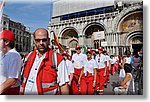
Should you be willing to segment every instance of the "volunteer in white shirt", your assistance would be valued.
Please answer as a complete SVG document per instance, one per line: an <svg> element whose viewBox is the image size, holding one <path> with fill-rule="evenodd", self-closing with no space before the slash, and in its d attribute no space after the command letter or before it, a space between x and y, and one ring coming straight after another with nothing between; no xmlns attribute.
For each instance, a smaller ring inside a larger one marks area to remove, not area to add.
<svg viewBox="0 0 150 102"><path fill-rule="evenodd" d="M84 68L84 74L80 75L79 81L80 80L81 80L80 83L80 93L84 95L86 94L91 95L95 94L94 93L94 91L96 87L96 71L97 73L96 68L98 68L98 66L95 60L93 59L92 58L92 53L93 53L92 49L87 49L86 54L87 54L88 64L87 62L87 67Z"/></svg>
<svg viewBox="0 0 150 102"><path fill-rule="evenodd" d="M106 89L108 82L109 84L109 76L111 68L110 60L111 60L109 55L108 54L106 50L104 50L103 53L105 56L107 60L107 64L106 77L106 81L104 85Z"/></svg>
<svg viewBox="0 0 150 102"><path fill-rule="evenodd" d="M110 56L111 60L110 62L111 64L111 74L112 76L115 72L115 68L114 63L115 65L116 60L115 60L113 55Z"/></svg>
<svg viewBox="0 0 150 102"><path fill-rule="evenodd" d="M84 67L85 67L87 62L87 58L86 55L81 53L81 48L78 44L76 47L76 52L77 53L73 54L72 58L72 62L74 66L74 73L72 83L72 88L73 94L77 94L75 95L79 94L79 93L78 85L79 87L78 83L79 84L78 80L79 82L79 77L82 72L83 74Z"/></svg>
<svg viewBox="0 0 150 102"><path fill-rule="evenodd" d="M20 54L14 49L13 49L14 47L15 35L11 32L8 30L4 30L0 32L0 94L7 95L17 95L19 94L20 82L20 75L21 71L22 61Z"/></svg>
<svg viewBox="0 0 150 102"><path fill-rule="evenodd" d="M69 52L63 51L62 55L64 58L61 62L59 66L58 67L58 75L57 80L60 86L65 85L63 84L68 83L71 89L71 83L73 78L74 68L72 63L69 59L68 61L69 54L67 53ZM64 72L68 74L64 74L66 75L68 76L63 76L60 74ZM72 92L73 91L69 90L70 92L68 93L72 94Z"/></svg>
<svg viewBox="0 0 150 102"><path fill-rule="evenodd" d="M103 94L104 90L104 85L106 81L106 76L107 64L107 60L104 54L102 54L102 53L104 49L101 47L99 47L98 51L99 49L99 53L96 57L96 59L95 59L98 65L97 74L97 91L100 93L98 94Z"/></svg>
<svg viewBox="0 0 150 102"><path fill-rule="evenodd" d="M119 59L117 55L116 56L116 52L114 55L115 65L114 63L115 71L116 72L118 72L119 66Z"/></svg>

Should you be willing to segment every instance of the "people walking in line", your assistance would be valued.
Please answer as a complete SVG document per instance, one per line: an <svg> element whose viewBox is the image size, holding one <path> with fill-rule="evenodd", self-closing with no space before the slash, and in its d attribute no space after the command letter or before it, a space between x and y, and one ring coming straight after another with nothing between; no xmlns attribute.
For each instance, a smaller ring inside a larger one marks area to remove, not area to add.
<svg viewBox="0 0 150 102"><path fill-rule="evenodd" d="M61 73L57 73L58 68L60 67L59 65L62 60L63 60L63 56L55 52L47 46L49 46L50 39L47 30L43 28L39 28L34 32L33 37L34 35L34 42L36 47L34 51L29 54L28 58L23 71L23 80L20 91L20 94L28 94L41 95L48 94L52 95L57 94L69 94L69 88L68 84L69 80L68 77L64 77L64 79L59 80L59 84L57 81L58 76L68 76L66 68L62 67L62 70L65 70ZM62 82L62 80L64 81L65 79L66 83ZM59 87L60 85L60 89ZM60 75L57 75L58 74Z"/></svg>
<svg viewBox="0 0 150 102"><path fill-rule="evenodd" d="M11 31L7 30L4 30L0 32L0 94L7 95L15 95L19 94L20 82L20 78L21 80L20 75L21 71L22 61L20 54L14 49L15 43L14 44L15 40L15 36Z"/></svg>

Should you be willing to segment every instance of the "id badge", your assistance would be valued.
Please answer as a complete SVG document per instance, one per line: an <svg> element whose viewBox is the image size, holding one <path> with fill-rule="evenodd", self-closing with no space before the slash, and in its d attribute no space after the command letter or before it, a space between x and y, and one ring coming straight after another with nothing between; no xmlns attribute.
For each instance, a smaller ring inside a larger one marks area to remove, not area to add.
<svg viewBox="0 0 150 102"><path fill-rule="evenodd" d="M78 67L79 66L77 62L76 67Z"/></svg>
<svg viewBox="0 0 150 102"><path fill-rule="evenodd" d="M34 82L34 80L29 79L27 85L26 84L26 89L31 90L33 86Z"/></svg>

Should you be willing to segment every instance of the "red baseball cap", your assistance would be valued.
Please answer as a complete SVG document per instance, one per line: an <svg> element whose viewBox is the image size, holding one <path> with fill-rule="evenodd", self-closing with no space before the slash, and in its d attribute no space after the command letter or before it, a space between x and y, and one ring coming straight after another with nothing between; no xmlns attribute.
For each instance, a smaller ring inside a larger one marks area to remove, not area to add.
<svg viewBox="0 0 150 102"><path fill-rule="evenodd" d="M104 50L103 47L99 47L98 50L103 51Z"/></svg>
<svg viewBox="0 0 150 102"><path fill-rule="evenodd" d="M88 52L92 54L93 53L92 49L88 49L87 48L86 53Z"/></svg>
<svg viewBox="0 0 150 102"><path fill-rule="evenodd" d="M75 49L80 49L80 46L78 44Z"/></svg>
<svg viewBox="0 0 150 102"><path fill-rule="evenodd" d="M4 30L0 32L0 38L6 39L10 41L14 42L15 38L15 36L11 31L7 30Z"/></svg>
<svg viewBox="0 0 150 102"><path fill-rule="evenodd" d="M62 55L67 55L68 57L68 52L67 51L63 51Z"/></svg>

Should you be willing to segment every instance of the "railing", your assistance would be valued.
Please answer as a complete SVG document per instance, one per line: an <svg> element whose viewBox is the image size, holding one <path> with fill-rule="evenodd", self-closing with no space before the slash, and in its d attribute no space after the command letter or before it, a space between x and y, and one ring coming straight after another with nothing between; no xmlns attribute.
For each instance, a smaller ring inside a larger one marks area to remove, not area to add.
<svg viewBox="0 0 150 102"><path fill-rule="evenodd" d="M117 11L115 12L108 13L102 14L101 14L90 16L82 17L76 18L65 20L63 20L57 23L51 23L51 26L54 26L64 24L72 23L84 21L94 20L97 19L95 20L99 19L103 19L107 18L114 17L120 13Z"/></svg>

